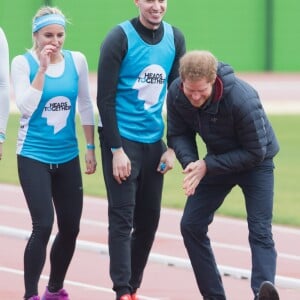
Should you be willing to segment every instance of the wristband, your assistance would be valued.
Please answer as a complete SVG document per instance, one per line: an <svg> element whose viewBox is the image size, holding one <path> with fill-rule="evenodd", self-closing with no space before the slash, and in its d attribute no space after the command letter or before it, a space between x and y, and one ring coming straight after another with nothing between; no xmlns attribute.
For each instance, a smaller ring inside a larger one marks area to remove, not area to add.
<svg viewBox="0 0 300 300"><path fill-rule="evenodd" d="M93 144L87 144L86 147L88 150L94 150L95 149L95 145Z"/></svg>
<svg viewBox="0 0 300 300"><path fill-rule="evenodd" d="M116 148L111 148L111 152L113 153L122 148L123 147L120 147Z"/></svg>
<svg viewBox="0 0 300 300"><path fill-rule="evenodd" d="M5 137L6 138L4 133L0 133L0 143L3 143L5 141Z"/></svg>

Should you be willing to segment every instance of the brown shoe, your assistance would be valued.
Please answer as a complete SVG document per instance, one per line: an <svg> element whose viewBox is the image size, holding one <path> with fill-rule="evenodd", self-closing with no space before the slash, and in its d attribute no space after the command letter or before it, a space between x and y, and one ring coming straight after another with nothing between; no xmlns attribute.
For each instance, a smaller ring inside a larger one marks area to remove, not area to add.
<svg viewBox="0 0 300 300"><path fill-rule="evenodd" d="M274 285L269 281L265 281L261 284L258 295L258 300L280 300L279 295Z"/></svg>

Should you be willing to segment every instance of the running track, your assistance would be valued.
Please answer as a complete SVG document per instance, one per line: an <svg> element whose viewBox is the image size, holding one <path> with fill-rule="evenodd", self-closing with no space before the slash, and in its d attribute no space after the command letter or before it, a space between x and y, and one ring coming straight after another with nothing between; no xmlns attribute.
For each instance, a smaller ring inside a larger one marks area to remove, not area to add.
<svg viewBox="0 0 300 300"><path fill-rule="evenodd" d="M68 273L65 288L69 291L72 300L86 300L91 299L114 300L114 295L111 290L111 282L108 274L109 262L107 252L107 204L105 200L86 196L84 200L84 208L79 238L76 251ZM180 211L168 209L163 209L159 228L148 266L145 272L143 284L140 290L141 300L178 300L201 299L195 283L194 277L185 251L179 231ZM0 267L0 299L22 299L23 291L23 252L31 227L29 217L21 189L17 186L2 184L0 187L1 191L0 210L0 240L1 244ZM213 242L217 260L221 270L228 299L233 300L249 300L253 298L249 285L250 263L250 256L247 241L247 229L245 221L216 217L209 234ZM278 255L278 266L276 283L281 295L281 300L300 300L300 230L291 228L274 226L274 237L277 245ZM44 290L49 272L49 263L47 259L40 285L40 292Z"/></svg>

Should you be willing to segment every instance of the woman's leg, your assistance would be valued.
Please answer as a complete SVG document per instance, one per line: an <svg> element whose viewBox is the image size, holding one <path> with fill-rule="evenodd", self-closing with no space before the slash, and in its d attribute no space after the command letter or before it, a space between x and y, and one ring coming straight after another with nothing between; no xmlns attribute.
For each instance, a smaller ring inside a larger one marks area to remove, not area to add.
<svg viewBox="0 0 300 300"><path fill-rule="evenodd" d="M79 160L78 157L71 161L57 166L52 166L55 170L53 173L53 201L55 206L58 228L58 232L51 249L50 256L51 271L48 286L48 290L51 292L55 292L61 289L70 263L74 253L76 244L76 240L79 232L83 201L83 196L82 179Z"/></svg>
<svg viewBox="0 0 300 300"><path fill-rule="evenodd" d="M32 233L25 248L24 257L24 267L25 299L38 294L38 284L45 261L46 257L46 250L52 228L54 218L54 214L52 202L51 185L51 176L49 170L49 165L27 158L20 156L17 157L19 178L31 217L32 221Z"/></svg>

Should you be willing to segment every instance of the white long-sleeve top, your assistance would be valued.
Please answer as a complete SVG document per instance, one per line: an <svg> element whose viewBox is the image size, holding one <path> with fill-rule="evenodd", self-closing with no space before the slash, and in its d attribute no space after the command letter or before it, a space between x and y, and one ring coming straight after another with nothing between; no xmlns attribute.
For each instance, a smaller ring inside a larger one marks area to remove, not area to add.
<svg viewBox="0 0 300 300"><path fill-rule="evenodd" d="M0 28L0 133L5 133L6 131L7 124L9 113L9 106L10 93L9 70L9 52L8 43L5 35L1 27Z"/></svg>
<svg viewBox="0 0 300 300"><path fill-rule="evenodd" d="M18 55L12 60L11 69L11 75L16 104L22 115L31 116L37 107L42 95L42 91L36 89L31 86L30 79L30 70L28 62L24 55ZM94 125L94 114L89 82L89 74L87 62L85 57L81 52L71 51L71 52L79 78L78 85L78 97L77 101L78 109L82 125ZM52 77L58 77L63 73L65 65L65 61L63 60L56 64L50 64L47 69L46 74ZM39 64L39 61L34 51L30 52Z"/></svg>

